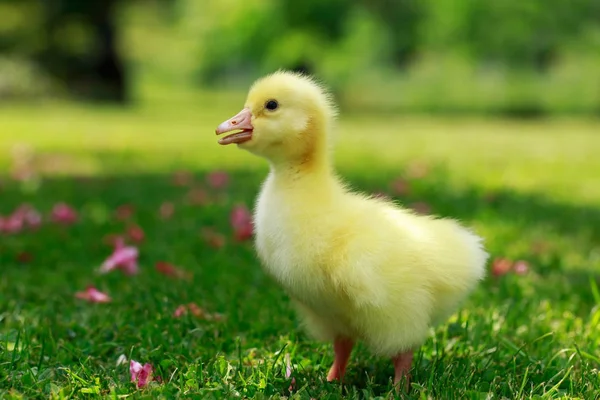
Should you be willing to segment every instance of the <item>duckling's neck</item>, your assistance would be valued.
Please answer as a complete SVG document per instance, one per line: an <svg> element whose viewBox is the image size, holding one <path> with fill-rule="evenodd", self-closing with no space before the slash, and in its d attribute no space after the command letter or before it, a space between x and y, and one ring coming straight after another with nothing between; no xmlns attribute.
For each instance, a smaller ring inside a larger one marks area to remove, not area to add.
<svg viewBox="0 0 600 400"><path fill-rule="evenodd" d="M299 160L291 160L275 162L271 162L271 175L274 182L277 187L282 188L306 190L318 190L318 193L326 194L327 190L337 186L337 180L327 151L324 149Z"/></svg>

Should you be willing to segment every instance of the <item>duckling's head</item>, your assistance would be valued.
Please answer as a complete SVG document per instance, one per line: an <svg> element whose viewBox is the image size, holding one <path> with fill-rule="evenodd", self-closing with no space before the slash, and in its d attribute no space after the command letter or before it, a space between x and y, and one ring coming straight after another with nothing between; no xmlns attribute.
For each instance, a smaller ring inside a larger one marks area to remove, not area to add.
<svg viewBox="0 0 600 400"><path fill-rule="evenodd" d="M257 80L249 91L243 110L236 115L218 126L216 130L217 134L234 132L218 140L221 145L236 143L239 147L266 158L275 163L282 162L308 163L319 155L326 153L327 147L327 136L330 124L335 114L335 110L329 94L311 78L297 73L280 71Z"/></svg>

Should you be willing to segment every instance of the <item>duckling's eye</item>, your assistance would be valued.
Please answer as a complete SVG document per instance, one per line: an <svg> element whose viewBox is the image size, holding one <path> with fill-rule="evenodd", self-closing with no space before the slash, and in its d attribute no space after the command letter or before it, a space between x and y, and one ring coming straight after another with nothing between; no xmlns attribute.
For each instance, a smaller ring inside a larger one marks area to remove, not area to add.
<svg viewBox="0 0 600 400"><path fill-rule="evenodd" d="M270 100L266 102L265 107L267 109L271 111L273 111L277 109L279 105L277 101L275 100Z"/></svg>

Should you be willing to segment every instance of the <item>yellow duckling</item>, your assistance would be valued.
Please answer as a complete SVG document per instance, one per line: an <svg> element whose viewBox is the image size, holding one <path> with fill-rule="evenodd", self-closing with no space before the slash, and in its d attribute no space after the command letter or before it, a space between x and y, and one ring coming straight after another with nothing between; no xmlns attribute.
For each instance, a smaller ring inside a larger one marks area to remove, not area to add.
<svg viewBox="0 0 600 400"><path fill-rule="evenodd" d="M427 339L429 328L448 318L484 276L488 255L483 248L481 238L452 220L418 215L390 201L350 191L334 172L329 153L329 142L335 110L330 96L310 78L299 74L281 71L258 80L251 88L242 111L217 127L216 134L235 132L218 140L223 145L235 143L241 148L269 160L270 171L258 198L254 215L257 251L266 271L280 284L291 298L307 329L315 338L333 342L335 359L327 377L329 381L343 378L353 345L359 339L375 354L392 358L395 369L394 384L408 378L414 350Z"/></svg>

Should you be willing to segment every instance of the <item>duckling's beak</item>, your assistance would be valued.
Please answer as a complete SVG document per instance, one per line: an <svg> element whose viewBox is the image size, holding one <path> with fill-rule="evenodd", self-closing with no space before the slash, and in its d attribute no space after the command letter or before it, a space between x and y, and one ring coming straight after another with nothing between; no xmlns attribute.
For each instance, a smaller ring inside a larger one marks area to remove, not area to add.
<svg viewBox="0 0 600 400"><path fill-rule="evenodd" d="M252 114L250 108L245 108L236 115L218 126L215 131L217 135L234 131L238 131L222 138L219 140L219 144L224 145L235 143L242 143L252 139L253 127L251 122Z"/></svg>

